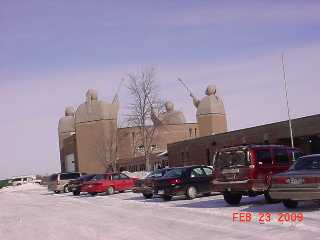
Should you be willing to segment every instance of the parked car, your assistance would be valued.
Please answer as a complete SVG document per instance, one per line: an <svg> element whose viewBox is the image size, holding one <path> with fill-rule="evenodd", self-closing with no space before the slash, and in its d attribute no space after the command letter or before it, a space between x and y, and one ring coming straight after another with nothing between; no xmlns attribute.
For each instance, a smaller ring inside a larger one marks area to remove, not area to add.
<svg viewBox="0 0 320 240"><path fill-rule="evenodd" d="M271 176L277 173L283 172L289 169L294 160L294 157L297 158L303 154L297 149L279 145L248 145L246 146L241 146L225 148L222 149L216 153L214 161L214 174L213 187L215 191L222 193L226 202L231 205L235 205L239 204L243 195L252 196L256 196L263 193L267 202L273 202L268 192L270 185Z"/></svg>
<svg viewBox="0 0 320 240"><path fill-rule="evenodd" d="M212 186L211 182L213 178L213 168L206 166L202 166L192 166L180 167L174 168L169 171L162 177L154 179L154 194L159 195L165 200L167 201L171 200L173 196L184 195L189 199L193 199L199 195L197 194L208 194L212 192Z"/></svg>
<svg viewBox="0 0 320 240"><path fill-rule="evenodd" d="M170 170L172 169L170 168L165 168L161 169L158 169L152 172L145 177L147 178L142 179L138 179L135 183L135 185L133 189L131 190L135 193L142 193L142 195L146 198L152 198L153 196L153 188L154 182L153 180L163 176Z"/></svg>
<svg viewBox="0 0 320 240"><path fill-rule="evenodd" d="M80 177L82 174L78 172L75 172L71 173L59 173L53 174L49 177L48 182L48 190L50 191L54 191L55 193L59 193L63 191L65 193L69 192L69 190L68 185L71 180L74 180Z"/></svg>
<svg viewBox="0 0 320 240"><path fill-rule="evenodd" d="M272 177L272 185L270 189L270 196L275 199L281 199L285 207L290 208L296 208L298 205L298 201L309 200L313 200L320 201L320 154L314 154L305 156L298 159L287 172L281 173L276 175Z"/></svg>
<svg viewBox="0 0 320 240"><path fill-rule="evenodd" d="M80 195L81 191L81 184L82 184L89 181L98 174L89 174L87 175L83 175L80 177L74 180L71 180L68 185L68 190L74 194L72 195Z"/></svg>
<svg viewBox="0 0 320 240"><path fill-rule="evenodd" d="M131 178L123 173L110 173L106 174L99 174L93 177L90 181L86 182L81 185L81 192L86 192L93 196L99 193L104 193L104 192L108 195L112 194L116 191L123 192L132 189L137 178Z"/></svg>

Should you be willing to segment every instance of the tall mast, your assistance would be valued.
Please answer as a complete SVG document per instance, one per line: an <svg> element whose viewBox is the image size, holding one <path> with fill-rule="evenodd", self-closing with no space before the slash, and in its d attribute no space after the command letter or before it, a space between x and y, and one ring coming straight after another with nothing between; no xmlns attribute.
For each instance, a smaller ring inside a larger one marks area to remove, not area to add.
<svg viewBox="0 0 320 240"><path fill-rule="evenodd" d="M286 103L287 109L288 118L289 122L289 126L291 142L291 147L294 147L293 133L292 126L290 110L288 98L288 90L286 76L284 60L284 54L282 54L282 65L283 75L285 90Z"/></svg>

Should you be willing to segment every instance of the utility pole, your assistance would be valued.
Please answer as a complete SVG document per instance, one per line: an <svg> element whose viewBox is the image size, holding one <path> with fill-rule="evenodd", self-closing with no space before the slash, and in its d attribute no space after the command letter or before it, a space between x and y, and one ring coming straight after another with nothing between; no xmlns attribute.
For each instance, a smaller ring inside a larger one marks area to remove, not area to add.
<svg viewBox="0 0 320 240"><path fill-rule="evenodd" d="M289 122L289 126L291 142L291 147L294 147L293 133L292 126L290 110L288 98L288 90L286 76L284 60L284 54L282 54L282 65L283 75L285 90L286 103L287 109L288 118Z"/></svg>

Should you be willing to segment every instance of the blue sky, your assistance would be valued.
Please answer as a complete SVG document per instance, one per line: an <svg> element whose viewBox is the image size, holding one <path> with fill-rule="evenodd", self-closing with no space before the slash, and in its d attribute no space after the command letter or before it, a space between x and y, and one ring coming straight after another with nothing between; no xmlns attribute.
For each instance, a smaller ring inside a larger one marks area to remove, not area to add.
<svg viewBox="0 0 320 240"><path fill-rule="evenodd" d="M57 122L62 115L66 106L72 105L76 107L82 102L87 88L98 88L100 98L108 101L112 99L118 81L128 73L140 71L149 66L155 67L162 97L174 101L177 109L184 111L189 122L195 121L195 110L188 96L176 80L177 75L182 77L197 96L201 97L207 84L216 84L226 106L229 129L233 130L286 119L281 66L281 53L285 51L289 90L289 95L293 118L319 113L317 105L320 99L314 90L320 87L319 79L320 59L320 1L112 1L53 1L41 0L17 1L1 0L0 5L0 106L1 110L0 123L2 157L0 159L0 177L29 173L48 173L59 170L59 159L57 135ZM126 90L122 89L120 97L122 107L120 117L125 113L128 100Z"/></svg>

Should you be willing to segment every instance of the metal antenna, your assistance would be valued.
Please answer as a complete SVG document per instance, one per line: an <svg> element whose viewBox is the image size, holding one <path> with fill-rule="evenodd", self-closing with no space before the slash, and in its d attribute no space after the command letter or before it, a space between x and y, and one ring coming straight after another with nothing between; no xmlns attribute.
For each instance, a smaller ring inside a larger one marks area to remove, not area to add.
<svg viewBox="0 0 320 240"><path fill-rule="evenodd" d="M186 89L189 93L190 95L191 93L191 92L187 85L185 84L181 78L177 78L177 79Z"/></svg>
<svg viewBox="0 0 320 240"><path fill-rule="evenodd" d="M117 95L118 93L119 95L119 92L123 83L125 80L126 79L122 78L117 88L116 93L113 99L113 101L114 101Z"/></svg>
<svg viewBox="0 0 320 240"><path fill-rule="evenodd" d="M282 55L282 64L283 76L285 88L285 93L286 101L287 111L289 122L289 126L291 142L291 147L294 147L293 133L291 119L289 103L288 98L288 90L286 76L284 60L284 52Z"/></svg>

